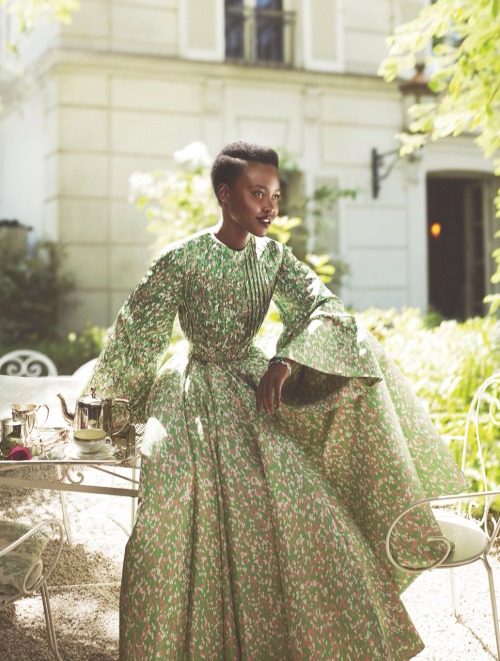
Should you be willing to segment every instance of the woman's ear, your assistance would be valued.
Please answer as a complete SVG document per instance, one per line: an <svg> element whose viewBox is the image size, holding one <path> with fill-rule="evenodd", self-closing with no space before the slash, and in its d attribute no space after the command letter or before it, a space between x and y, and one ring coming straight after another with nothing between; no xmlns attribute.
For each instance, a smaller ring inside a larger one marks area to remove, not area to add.
<svg viewBox="0 0 500 661"><path fill-rule="evenodd" d="M229 188L227 184L223 183L220 183L218 189L218 197L220 202L226 202L228 201L229 193Z"/></svg>

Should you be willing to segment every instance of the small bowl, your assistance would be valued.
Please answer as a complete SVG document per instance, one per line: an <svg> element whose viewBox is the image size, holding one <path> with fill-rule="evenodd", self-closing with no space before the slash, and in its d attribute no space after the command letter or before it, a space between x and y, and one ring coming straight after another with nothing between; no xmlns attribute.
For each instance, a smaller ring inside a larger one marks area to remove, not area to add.
<svg viewBox="0 0 500 661"><path fill-rule="evenodd" d="M73 443L78 450L80 454L97 454L106 444L111 443L111 439L107 437L105 431L101 429L82 429L73 432Z"/></svg>

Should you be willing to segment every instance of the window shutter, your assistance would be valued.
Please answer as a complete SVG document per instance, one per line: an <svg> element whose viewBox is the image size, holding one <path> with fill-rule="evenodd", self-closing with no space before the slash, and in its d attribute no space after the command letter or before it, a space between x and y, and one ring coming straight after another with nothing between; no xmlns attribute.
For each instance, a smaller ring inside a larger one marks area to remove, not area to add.
<svg viewBox="0 0 500 661"><path fill-rule="evenodd" d="M303 24L303 48L305 69L334 72L343 70L343 30L341 10L341 0L326 0L311 2L307 0L303 0L302 4Z"/></svg>
<svg viewBox="0 0 500 661"><path fill-rule="evenodd" d="M182 0L179 4L180 53L183 58L212 61L222 61L224 57L224 0Z"/></svg>

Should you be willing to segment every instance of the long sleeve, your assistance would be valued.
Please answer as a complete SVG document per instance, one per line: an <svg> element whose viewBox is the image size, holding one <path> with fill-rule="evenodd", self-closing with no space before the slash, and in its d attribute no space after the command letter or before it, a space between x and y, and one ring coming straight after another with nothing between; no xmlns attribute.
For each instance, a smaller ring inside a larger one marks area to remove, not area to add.
<svg viewBox="0 0 500 661"><path fill-rule="evenodd" d="M161 254L152 265L150 269L122 307L111 330L93 373L89 385L95 387L99 395L128 398L131 405L131 417L134 422L143 421L145 417L145 407L148 395L165 351L170 341L174 319L181 300L183 285L183 251L172 247Z"/></svg>
<svg viewBox="0 0 500 661"><path fill-rule="evenodd" d="M281 265L277 275L274 298L283 323L283 331L278 341L276 353L279 357L289 358L299 365L285 384L282 401L293 406L313 406L323 410L337 407L346 396L354 397L381 380L382 375L376 359L355 317L345 312L341 300L330 292L313 271L296 259L288 248L284 245Z"/></svg>

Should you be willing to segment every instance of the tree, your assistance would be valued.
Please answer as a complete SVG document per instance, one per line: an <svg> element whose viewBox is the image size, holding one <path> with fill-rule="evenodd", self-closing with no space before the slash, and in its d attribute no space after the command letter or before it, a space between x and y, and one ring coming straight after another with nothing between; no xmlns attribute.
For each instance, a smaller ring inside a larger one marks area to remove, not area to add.
<svg viewBox="0 0 500 661"><path fill-rule="evenodd" d="M80 4L79 0L0 0L0 7L7 7L8 12L14 15L17 20L17 32L21 34L30 32L40 19L65 23L70 23L72 13L80 9Z"/></svg>
<svg viewBox="0 0 500 661"><path fill-rule="evenodd" d="M417 19L399 26L388 40L389 55L381 64L379 72L388 83L415 66L417 59L423 59L423 53L430 53L425 59L426 69L429 73L429 87L437 94L433 100L417 104L410 109L409 113L412 120L409 133L400 136L402 142L401 155L409 154L428 140L435 141L445 137L467 133L475 135L475 140L486 158L494 157L495 174L500 176L500 160L498 153L500 146L500 0L437 0L432 4L424 8ZM494 283L500 283L500 248L492 253L497 263L497 270L492 279ZM492 304L492 313L500 306L500 295L493 295L485 299ZM500 218L500 189L495 201Z"/></svg>
<svg viewBox="0 0 500 661"><path fill-rule="evenodd" d="M39 22L56 22L69 25L73 13L81 8L79 0L0 0L0 9L3 9L15 18L13 28L9 36L10 40L4 45L4 51L0 53L0 73L12 78L16 78L22 75L22 69L19 65L19 47L22 37L29 34Z"/></svg>

